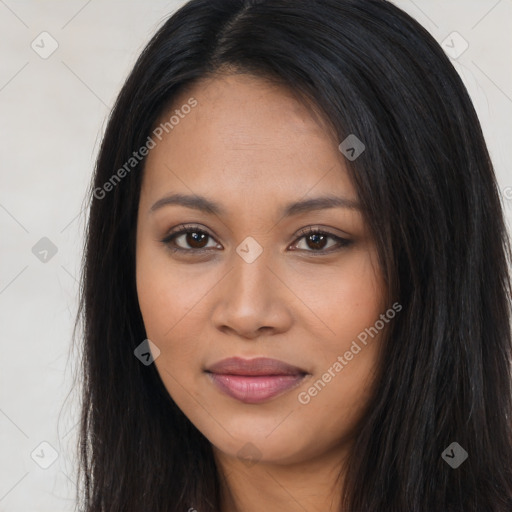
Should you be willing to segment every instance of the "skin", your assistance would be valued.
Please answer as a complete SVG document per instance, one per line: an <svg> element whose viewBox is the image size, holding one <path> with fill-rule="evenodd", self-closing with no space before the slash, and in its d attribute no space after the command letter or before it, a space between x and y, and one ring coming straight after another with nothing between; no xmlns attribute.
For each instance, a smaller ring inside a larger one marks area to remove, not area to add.
<svg viewBox="0 0 512 512"><path fill-rule="evenodd" d="M329 194L358 202L336 139L321 120L286 88L250 75L226 74L198 82L178 97L160 120L165 120L192 96L199 102L148 154L141 190L137 224L136 275L139 302L148 337L160 350L155 365L170 395L189 419L211 441L223 483L223 512L274 510L338 511L343 474L343 461L370 393L379 349L379 334L366 346L306 405L298 402L298 394L309 389L350 347L352 342L389 307L383 301L385 290L378 266L376 249L359 208L331 207L283 217L281 211L287 203ZM217 390L203 370L213 363L230 356L275 358L306 370L309 374L299 386L261 404L245 404ZM217 215L170 203L151 212L153 203L174 193L202 195L221 205L225 212ZM162 240L175 228L185 223L210 235L203 241L184 235L174 239L174 245L190 252L172 252ZM245 261L235 250L250 235L264 250L251 264ZM350 245L339 247L335 237L320 242L300 233L301 228L316 227L331 235L350 240ZM236 454L248 443L257 450L254 463L249 463Z"/></svg>

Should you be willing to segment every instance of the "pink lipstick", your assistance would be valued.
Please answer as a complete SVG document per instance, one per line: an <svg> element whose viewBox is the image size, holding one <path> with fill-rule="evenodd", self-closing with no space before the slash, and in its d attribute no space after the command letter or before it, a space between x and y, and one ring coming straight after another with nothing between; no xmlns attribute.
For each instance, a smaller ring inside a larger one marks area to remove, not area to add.
<svg viewBox="0 0 512 512"><path fill-rule="evenodd" d="M275 359L264 358L246 359L234 357L222 360L210 366L206 371L209 377L219 390L232 397L244 403L255 404L269 400L299 385L308 372L304 370Z"/></svg>

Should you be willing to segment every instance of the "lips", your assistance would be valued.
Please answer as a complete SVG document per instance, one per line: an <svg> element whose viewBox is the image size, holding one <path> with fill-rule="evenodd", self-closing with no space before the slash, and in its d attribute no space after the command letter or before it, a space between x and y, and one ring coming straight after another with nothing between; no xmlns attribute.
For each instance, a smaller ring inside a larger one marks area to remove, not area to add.
<svg viewBox="0 0 512 512"><path fill-rule="evenodd" d="M264 402L298 386L308 373L304 370L275 359L264 358L246 359L235 357L222 360L210 366L206 371L207 375L220 391L244 403L253 404Z"/></svg>
<svg viewBox="0 0 512 512"><path fill-rule="evenodd" d="M237 357L232 357L218 362L209 367L206 371L217 374L244 375L293 375L303 374L308 373L304 370L275 359L265 358L244 359Z"/></svg>

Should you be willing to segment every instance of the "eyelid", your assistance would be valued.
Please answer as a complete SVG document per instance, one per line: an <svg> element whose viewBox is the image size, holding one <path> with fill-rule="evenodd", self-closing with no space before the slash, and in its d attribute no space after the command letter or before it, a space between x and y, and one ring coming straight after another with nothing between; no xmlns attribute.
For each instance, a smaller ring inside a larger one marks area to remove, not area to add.
<svg viewBox="0 0 512 512"><path fill-rule="evenodd" d="M347 240L352 236L347 233L341 234L336 234L330 231L333 228L328 228L320 226L308 226L300 229L294 236L297 237L302 237L311 234L321 233L337 239L345 239Z"/></svg>

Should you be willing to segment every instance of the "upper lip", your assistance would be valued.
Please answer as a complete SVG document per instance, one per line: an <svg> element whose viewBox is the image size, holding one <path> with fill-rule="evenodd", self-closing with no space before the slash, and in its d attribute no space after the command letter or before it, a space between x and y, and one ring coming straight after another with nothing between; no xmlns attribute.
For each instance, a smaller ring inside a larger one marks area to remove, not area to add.
<svg viewBox="0 0 512 512"><path fill-rule="evenodd" d="M306 374L306 371L298 367L291 365L279 360L269 358L261 357L250 359L246 359L238 357L232 357L218 361L207 368L206 371L212 373L230 375L245 375L249 376L258 375L297 375Z"/></svg>

